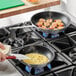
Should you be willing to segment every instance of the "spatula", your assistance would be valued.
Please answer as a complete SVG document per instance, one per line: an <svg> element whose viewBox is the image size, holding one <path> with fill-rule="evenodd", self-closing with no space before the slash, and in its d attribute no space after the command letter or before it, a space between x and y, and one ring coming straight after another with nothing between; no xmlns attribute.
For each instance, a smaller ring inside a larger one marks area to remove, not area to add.
<svg viewBox="0 0 76 76"><path fill-rule="evenodd" d="M11 54L11 55L6 57L6 59L16 59L21 60L28 59L32 59L27 56L22 54Z"/></svg>

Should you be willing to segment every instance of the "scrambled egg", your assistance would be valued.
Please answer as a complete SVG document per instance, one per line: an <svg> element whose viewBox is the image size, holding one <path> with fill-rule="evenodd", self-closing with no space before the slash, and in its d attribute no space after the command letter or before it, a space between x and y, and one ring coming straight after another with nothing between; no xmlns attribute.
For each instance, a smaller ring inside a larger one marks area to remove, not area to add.
<svg viewBox="0 0 76 76"><path fill-rule="evenodd" d="M49 60L47 59L49 58L41 54L37 53L29 53L31 54L27 54L25 55L31 58L32 59L26 59L22 61L28 64L34 64L35 65L40 64L44 64L48 62Z"/></svg>

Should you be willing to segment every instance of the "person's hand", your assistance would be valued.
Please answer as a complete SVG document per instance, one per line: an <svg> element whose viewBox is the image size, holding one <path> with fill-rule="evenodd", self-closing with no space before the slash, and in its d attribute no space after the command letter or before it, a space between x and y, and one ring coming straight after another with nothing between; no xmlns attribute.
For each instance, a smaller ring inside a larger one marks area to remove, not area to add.
<svg viewBox="0 0 76 76"><path fill-rule="evenodd" d="M3 50L5 50L5 46L0 42L0 48Z"/></svg>
<svg viewBox="0 0 76 76"><path fill-rule="evenodd" d="M0 52L0 62L4 61L6 59L6 55Z"/></svg>
<svg viewBox="0 0 76 76"><path fill-rule="evenodd" d="M0 52L0 62L4 61L6 59L6 55ZM2 49L2 51L5 50L5 46L0 42L0 49Z"/></svg>

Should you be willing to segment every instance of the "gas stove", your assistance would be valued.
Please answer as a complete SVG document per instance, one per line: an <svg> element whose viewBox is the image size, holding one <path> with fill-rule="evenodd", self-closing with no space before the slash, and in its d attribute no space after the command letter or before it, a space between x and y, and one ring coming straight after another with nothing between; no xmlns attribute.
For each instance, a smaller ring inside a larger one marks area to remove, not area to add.
<svg viewBox="0 0 76 76"><path fill-rule="evenodd" d="M30 46L39 45L44 46L54 51L55 55L55 57L53 61L51 63L46 65L45 67L41 68L34 68L30 66L22 64L19 60L13 59L9 60L9 61L22 75L23 76L65 76L63 75L68 76L76 76L75 72L76 68L75 67L76 62L75 58L75 54L74 54L76 50L75 46L76 46L74 42L76 41L75 34L76 36L76 27L72 24L65 30L65 34L64 33L64 31L60 32L62 33L56 34L51 35L53 34L51 34L43 33L38 30L35 28L29 27L31 28L29 28L13 29L13 30L9 28L20 26L27 26L32 24L30 22L27 22L23 23L15 25L9 27L1 28L0 31L0 41L6 44L8 44L12 46L12 52L15 53L20 53L22 49L23 50L26 50L24 49ZM65 35L66 33L72 40L71 40ZM31 51L26 51L26 53L28 53ZM72 41L73 40L73 43ZM73 74L75 75L72 75Z"/></svg>

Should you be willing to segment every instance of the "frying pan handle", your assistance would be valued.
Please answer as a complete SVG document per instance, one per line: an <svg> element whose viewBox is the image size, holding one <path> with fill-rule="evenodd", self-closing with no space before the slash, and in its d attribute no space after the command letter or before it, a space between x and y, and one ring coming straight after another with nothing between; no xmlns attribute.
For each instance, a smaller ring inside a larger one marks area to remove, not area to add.
<svg viewBox="0 0 76 76"><path fill-rule="evenodd" d="M7 56L6 59L16 59L16 56Z"/></svg>
<svg viewBox="0 0 76 76"><path fill-rule="evenodd" d="M40 30L39 26L38 28L35 24L33 24L31 20L24 23L24 24L29 26L27 27L31 26L29 27L33 27L37 29L38 30Z"/></svg>

